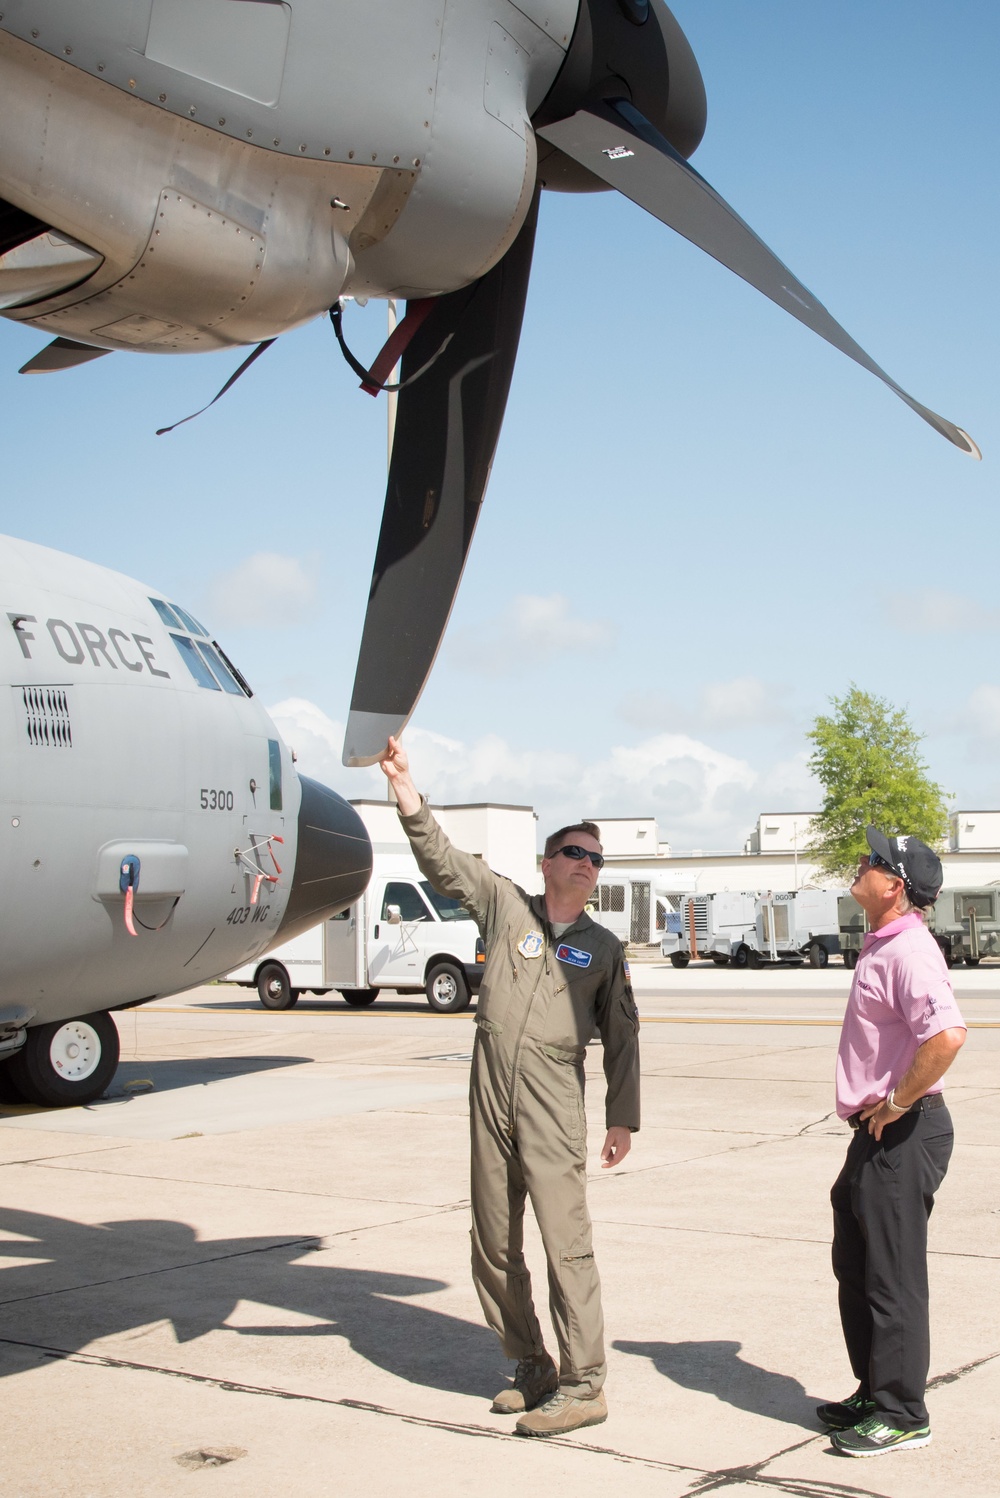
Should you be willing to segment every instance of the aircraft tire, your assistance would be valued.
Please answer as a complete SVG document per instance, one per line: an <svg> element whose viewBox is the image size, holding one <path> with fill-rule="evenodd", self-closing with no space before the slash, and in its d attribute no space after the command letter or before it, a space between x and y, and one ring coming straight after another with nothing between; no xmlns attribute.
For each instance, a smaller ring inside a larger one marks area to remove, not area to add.
<svg viewBox="0 0 1000 1498"><path fill-rule="evenodd" d="M341 996L346 1004L353 1008L361 1008L370 1006L376 999L380 991L377 987L370 987L365 989L347 990L339 990Z"/></svg>
<svg viewBox="0 0 1000 1498"><path fill-rule="evenodd" d="M287 971L279 962L267 962L259 969L256 982L259 999L264 1007L271 1010L285 1010L294 1006L298 998L298 992L292 989Z"/></svg>
<svg viewBox="0 0 1000 1498"><path fill-rule="evenodd" d="M428 972L425 984L425 991L430 1007L438 1013L457 1013L467 1008L471 1000L471 996L465 976L457 966L451 963L441 962L433 965Z"/></svg>
<svg viewBox="0 0 1000 1498"><path fill-rule="evenodd" d="M7 1063L11 1070L11 1081L27 1102L42 1106L70 1106L90 1103L102 1095L112 1080L118 1065L120 1050L118 1030L110 1013L100 1011L66 1021L47 1024L28 1029L25 1045Z"/></svg>
<svg viewBox="0 0 1000 1498"><path fill-rule="evenodd" d="M680 969L686 968L689 964L690 958L686 953L672 953L670 956L671 965L675 968Z"/></svg>
<svg viewBox="0 0 1000 1498"><path fill-rule="evenodd" d="M827 949L820 943L813 943L809 949L809 964L814 968L823 968L828 965L829 957Z"/></svg>

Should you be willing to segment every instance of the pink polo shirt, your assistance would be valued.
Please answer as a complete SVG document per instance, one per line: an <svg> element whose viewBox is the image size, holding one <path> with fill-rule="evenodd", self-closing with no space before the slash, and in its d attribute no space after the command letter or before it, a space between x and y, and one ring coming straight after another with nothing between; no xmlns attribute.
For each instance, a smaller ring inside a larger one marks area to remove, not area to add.
<svg viewBox="0 0 1000 1498"><path fill-rule="evenodd" d="M951 1027L966 1027L955 1000L944 957L918 911L911 911L876 931L867 934L856 966L840 1040L836 1074L836 1109L843 1119L887 1095L911 1066L918 1047L934 1035ZM941 1081L928 1090L935 1093L944 1089Z"/></svg>

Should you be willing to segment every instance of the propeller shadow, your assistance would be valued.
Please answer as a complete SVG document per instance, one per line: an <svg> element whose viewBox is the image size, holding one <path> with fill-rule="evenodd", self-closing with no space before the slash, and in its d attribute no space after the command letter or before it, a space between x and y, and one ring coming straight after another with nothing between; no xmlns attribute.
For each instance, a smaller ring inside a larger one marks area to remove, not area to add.
<svg viewBox="0 0 1000 1498"><path fill-rule="evenodd" d="M242 1338L303 1338L313 1343L341 1336L360 1357L403 1380L446 1392L489 1396L502 1384L507 1368L492 1331L411 1300L448 1289L445 1281L408 1273L341 1267L317 1260L321 1240L301 1237L289 1240L264 1237L201 1240L190 1225L172 1220L145 1219L92 1225L44 1214L0 1207L0 1232L17 1236L1 1245L8 1257L24 1261L0 1270L0 1376L38 1366L40 1350L80 1351L99 1339L126 1335L160 1321L169 1322L179 1345L224 1329ZM312 1319L313 1325L228 1325L239 1302L250 1302Z"/></svg>

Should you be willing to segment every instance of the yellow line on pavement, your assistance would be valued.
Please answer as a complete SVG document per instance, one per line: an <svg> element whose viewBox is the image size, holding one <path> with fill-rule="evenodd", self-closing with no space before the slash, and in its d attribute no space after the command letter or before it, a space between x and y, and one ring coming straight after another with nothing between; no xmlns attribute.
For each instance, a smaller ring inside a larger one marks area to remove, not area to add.
<svg viewBox="0 0 1000 1498"><path fill-rule="evenodd" d="M198 1014L219 1017L238 1014L251 1014L268 1018L410 1018L437 1020L460 1018L463 1014L441 1014L429 1009L400 1012L396 1010L367 1008L363 1009L305 1009L269 1010L248 1006L228 1006L224 1008L205 1008L197 1006L151 1008L147 1006L146 1012L180 1015ZM842 1019L776 1017L675 1015L659 1016L644 1016L640 1014L640 1022L645 1025L658 1024L818 1027L841 1028ZM1000 1021L971 1021L967 1022L969 1029L1000 1028Z"/></svg>

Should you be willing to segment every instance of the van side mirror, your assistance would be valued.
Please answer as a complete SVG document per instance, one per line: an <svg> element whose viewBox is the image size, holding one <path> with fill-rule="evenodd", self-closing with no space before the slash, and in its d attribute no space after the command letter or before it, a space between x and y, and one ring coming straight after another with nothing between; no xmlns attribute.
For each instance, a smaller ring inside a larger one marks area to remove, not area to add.
<svg viewBox="0 0 1000 1498"><path fill-rule="evenodd" d="M386 908L386 919L389 924L396 925L401 923L401 908L397 905L388 905Z"/></svg>

